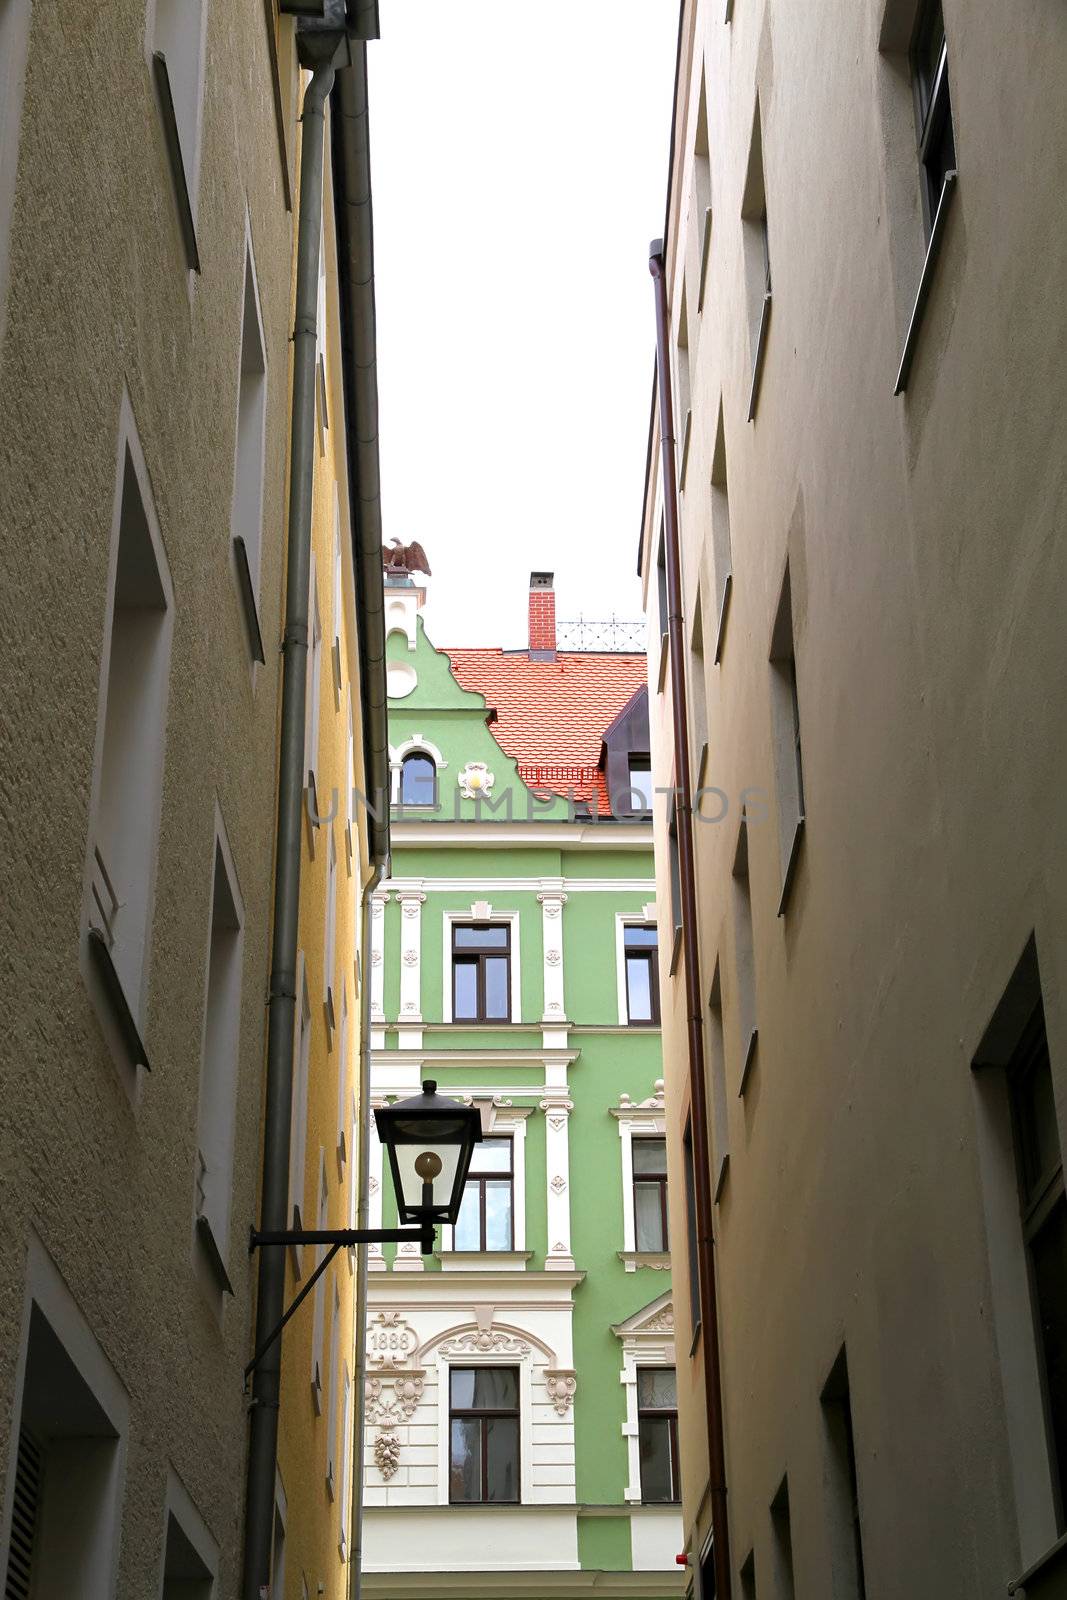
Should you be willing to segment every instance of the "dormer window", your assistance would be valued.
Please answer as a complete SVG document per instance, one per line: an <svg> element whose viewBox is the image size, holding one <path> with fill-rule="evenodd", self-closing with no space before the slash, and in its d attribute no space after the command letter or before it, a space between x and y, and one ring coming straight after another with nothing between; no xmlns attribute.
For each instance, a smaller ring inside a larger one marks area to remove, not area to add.
<svg viewBox="0 0 1067 1600"><path fill-rule="evenodd" d="M630 794L630 804L635 812L651 813L653 803L653 788L650 757L646 754L631 753L628 762L628 774Z"/></svg>
<svg viewBox="0 0 1067 1600"><path fill-rule="evenodd" d="M414 752L404 758L401 769L400 802L402 806L421 807L434 807L437 802L436 767L431 757L423 752Z"/></svg>

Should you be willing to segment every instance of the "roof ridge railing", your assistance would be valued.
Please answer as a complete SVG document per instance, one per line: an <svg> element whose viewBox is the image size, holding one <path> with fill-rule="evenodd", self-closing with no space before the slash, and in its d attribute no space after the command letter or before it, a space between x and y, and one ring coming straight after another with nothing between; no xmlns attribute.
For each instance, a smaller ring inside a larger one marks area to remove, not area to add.
<svg viewBox="0 0 1067 1600"><path fill-rule="evenodd" d="M556 626L556 649L577 652L594 652L643 654L646 648L647 630L644 620L632 621L618 618L614 614L606 620L592 620L579 616L576 620L559 621Z"/></svg>

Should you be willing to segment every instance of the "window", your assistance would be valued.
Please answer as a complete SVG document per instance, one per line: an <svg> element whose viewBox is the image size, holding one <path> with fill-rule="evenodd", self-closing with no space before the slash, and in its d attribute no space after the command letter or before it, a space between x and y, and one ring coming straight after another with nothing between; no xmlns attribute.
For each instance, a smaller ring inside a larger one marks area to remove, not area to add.
<svg viewBox="0 0 1067 1600"><path fill-rule="evenodd" d="M231 532L242 604L252 657L262 664L265 660L258 611L262 534L266 401L266 359L251 250L249 246L246 251L233 500L231 512Z"/></svg>
<svg viewBox="0 0 1067 1600"><path fill-rule="evenodd" d="M741 213L742 219L745 276L752 372L747 420L754 420L759 395L772 302L771 259L763 156L760 105L757 97L755 109Z"/></svg>
<svg viewBox="0 0 1067 1600"><path fill-rule="evenodd" d="M292 1089L289 1176L289 1209L294 1229L301 1229L305 1174L311 1027L311 1010L304 959L301 954L298 961L298 998L297 1035L294 1051Z"/></svg>
<svg viewBox="0 0 1067 1600"><path fill-rule="evenodd" d="M680 1500L678 1461L676 1372L674 1368L638 1368L638 1428L642 1502L675 1502Z"/></svg>
<svg viewBox="0 0 1067 1600"><path fill-rule="evenodd" d="M653 790L650 757L646 754L634 754L629 755L628 766L629 802L635 811L651 813L653 802Z"/></svg>
<svg viewBox="0 0 1067 1600"><path fill-rule="evenodd" d="M712 228L712 208L710 154L707 105L706 76L702 65L693 161L693 208L697 237L698 269L698 312L703 310Z"/></svg>
<svg viewBox="0 0 1067 1600"><path fill-rule="evenodd" d="M738 1046L741 1065L739 1094L744 1094L755 1053L757 1037L754 946L748 859L747 823L743 822L740 828L732 875L735 942L735 961L737 994Z"/></svg>
<svg viewBox="0 0 1067 1600"><path fill-rule="evenodd" d="M720 401L711 475L711 536L716 602L716 630L714 660L717 665L722 656L727 611L732 587L732 553L727 466L724 435L723 405Z"/></svg>
<svg viewBox="0 0 1067 1600"><path fill-rule="evenodd" d="M342 1176L348 1153L346 1145L345 1119L347 1098L348 1036L348 1011L347 978L342 978L337 1064L338 1086L337 1129L337 1155L339 1176Z"/></svg>
<svg viewBox="0 0 1067 1600"><path fill-rule="evenodd" d="M305 725L305 764L306 782L310 788L315 789L315 777L318 759L322 657L322 630L315 570L315 558L312 552L309 597L309 644L307 662L306 716Z"/></svg>
<svg viewBox="0 0 1067 1600"><path fill-rule="evenodd" d="M343 1366L342 1401L342 1433L340 1449L341 1467L341 1532L339 1546L342 1561L348 1560L351 1492L352 1422L352 1390L349 1369L346 1361Z"/></svg>
<svg viewBox="0 0 1067 1600"><path fill-rule="evenodd" d="M324 1379L325 1298L326 1288L326 1276L324 1272L315 1283L312 1338L311 1391L315 1412L321 1416ZM325 1157L325 1152L320 1150L319 1175L319 1195L316 1228L322 1232L328 1228L328 1190ZM320 1266L325 1259L327 1246L321 1244L316 1247L316 1266Z"/></svg>
<svg viewBox="0 0 1067 1600"><path fill-rule="evenodd" d="M784 915L792 883L805 821L805 802L790 574L787 564L772 634L770 654L772 716L782 883L778 915Z"/></svg>
<svg viewBox="0 0 1067 1600"><path fill-rule="evenodd" d="M674 973L680 951L683 920L681 894L681 870L677 815L678 796L672 793L668 835L669 869L673 939L670 972Z"/></svg>
<svg viewBox="0 0 1067 1600"><path fill-rule="evenodd" d="M285 1585L286 1504L280 1482L276 1482L276 1487L272 1539L270 1573L270 1594L285 1597Z"/></svg>
<svg viewBox="0 0 1067 1600"><path fill-rule="evenodd" d="M192 1530L185 1526L172 1509L167 1515L161 1600L212 1600L215 1580L214 1563L209 1564L208 1551L204 1549L204 1542L208 1537L202 1527L197 1529L198 1537L190 1537Z"/></svg>
<svg viewBox="0 0 1067 1600"><path fill-rule="evenodd" d="M31 1292L21 1409L13 1419L15 1438L11 1532L7 1555L4 1594L7 1600L52 1600L91 1600L114 1591L129 1399L43 1250L31 1239L30 1256Z"/></svg>
<svg viewBox="0 0 1067 1600"><path fill-rule="evenodd" d="M355 769L355 750L351 684L346 685L346 774L345 819L346 860L348 876L352 876L355 841L353 836Z"/></svg>
<svg viewBox="0 0 1067 1600"><path fill-rule="evenodd" d="M489 1137L476 1144L454 1233L453 1249L463 1251L508 1251L514 1249L513 1208L513 1140L508 1137Z"/></svg>
<svg viewBox="0 0 1067 1600"><path fill-rule="evenodd" d="M518 1503L520 1498L519 1416L518 1369L503 1367L467 1368L450 1368L450 1500L454 1503Z"/></svg>
<svg viewBox="0 0 1067 1600"><path fill-rule="evenodd" d="M326 918L324 949L324 971L323 975L324 1001L328 1023L331 1029L336 1025L336 1014L334 994L336 955L337 899L337 857L334 828L331 821L328 830Z"/></svg>
<svg viewBox="0 0 1067 1600"><path fill-rule="evenodd" d="M726 1085L725 1044L722 1009L720 970L718 959L715 966L709 1001L709 1044L707 1068L710 1079L710 1091L708 1095L713 1121L714 1161L714 1199L718 1201L728 1168L729 1156L729 1130Z"/></svg>
<svg viewBox="0 0 1067 1600"><path fill-rule="evenodd" d="M842 1347L824 1387L821 1399L829 1449L829 1478L832 1558L835 1592L848 1600L866 1600L859 1493L846 1353Z"/></svg>
<svg viewBox="0 0 1067 1600"><path fill-rule="evenodd" d="M333 1498L335 1491L335 1469L337 1442L337 1414L340 1343L340 1295L335 1281L333 1290L331 1323L326 1380L327 1391L326 1466L326 1485L328 1494Z"/></svg>
<svg viewBox="0 0 1067 1600"><path fill-rule="evenodd" d="M229 1246L242 970L243 912L224 835L217 830L214 851L205 1012L200 1080L196 1201L197 1232L207 1259L225 1291L232 1292L226 1272Z"/></svg>
<svg viewBox="0 0 1067 1600"><path fill-rule="evenodd" d="M453 985L453 1021L507 1021L510 1017L510 924L453 924L452 947Z"/></svg>
<svg viewBox="0 0 1067 1600"><path fill-rule="evenodd" d="M683 1138L683 1149L685 1184L687 1265L689 1289L689 1304L693 1347L701 1324L699 1261L696 1209L696 1189L693 1136L691 1120L687 1120Z"/></svg>
<svg viewBox="0 0 1067 1600"><path fill-rule="evenodd" d="M1039 999L1016 1048L1008 1073L1023 1236L1029 1273L1049 1457L1052 1470L1058 1531L1065 1529L1064 1480L1067 1469L1067 1199L1043 1006Z"/></svg>
<svg viewBox="0 0 1067 1600"><path fill-rule="evenodd" d="M920 10L911 52L912 76L915 96L926 236L930 238L946 180L957 168L947 66L947 47L941 0L929 0Z"/></svg>
<svg viewBox="0 0 1067 1600"><path fill-rule="evenodd" d="M664 1137L643 1136L632 1139L632 1156L636 1251L663 1254L669 1247L667 1187L666 1141Z"/></svg>
<svg viewBox="0 0 1067 1600"><path fill-rule="evenodd" d="M688 671L688 717L690 740L691 779L694 789L699 788L703 781L707 751L708 715L708 702L704 652L704 598L706 590L706 579L702 576L697 584L693 602Z"/></svg>
<svg viewBox="0 0 1067 1600"><path fill-rule="evenodd" d="M336 483L334 489L334 533L333 556L332 611L333 639L331 649L335 702L337 709L341 707L342 671L342 648L341 643L343 608L343 588L342 535L339 492Z"/></svg>
<svg viewBox="0 0 1067 1600"><path fill-rule="evenodd" d="M669 638L669 609L666 561L666 540L664 520L661 516L656 575L657 582L658 620L660 640L660 653L658 669L658 692L662 693L665 685Z"/></svg>
<svg viewBox="0 0 1067 1600"><path fill-rule="evenodd" d="M201 127L201 105L204 53L204 0L156 0L152 63L189 268L199 270L194 227L198 181Z"/></svg>
<svg viewBox="0 0 1067 1600"><path fill-rule="evenodd" d="M14 197L31 0L0 0L0 343L3 338L7 299L9 226Z"/></svg>
<svg viewBox="0 0 1067 1600"><path fill-rule="evenodd" d="M739 1575L741 1600L757 1600L757 1596L754 1551L750 1551L741 1567Z"/></svg>
<svg viewBox="0 0 1067 1600"><path fill-rule="evenodd" d="M773 1553L777 1570L777 1593L781 1600L795 1600L795 1586L788 1484L788 1479L784 1477L770 1508Z"/></svg>
<svg viewBox="0 0 1067 1600"><path fill-rule="evenodd" d="M406 756L402 761L400 794L401 806L436 806L437 800L436 767L431 757L423 752L415 752Z"/></svg>
<svg viewBox="0 0 1067 1600"><path fill-rule="evenodd" d="M629 925L624 928L623 937L628 1021L632 1024L658 1024L660 1017L658 965L658 935L655 925Z"/></svg>
<svg viewBox="0 0 1067 1600"><path fill-rule="evenodd" d="M678 484L680 491L685 489L692 425L688 317L686 287L683 281L676 339L676 406L675 429L681 428L681 437L678 476Z"/></svg>
<svg viewBox="0 0 1067 1600"><path fill-rule="evenodd" d="M97 788L94 819L89 842L87 924L90 958L124 1051L131 1064L148 1065L139 1030L145 1013L152 905L161 803L173 604L170 577L148 498L143 464L128 422L116 495L117 538L97 737Z"/></svg>

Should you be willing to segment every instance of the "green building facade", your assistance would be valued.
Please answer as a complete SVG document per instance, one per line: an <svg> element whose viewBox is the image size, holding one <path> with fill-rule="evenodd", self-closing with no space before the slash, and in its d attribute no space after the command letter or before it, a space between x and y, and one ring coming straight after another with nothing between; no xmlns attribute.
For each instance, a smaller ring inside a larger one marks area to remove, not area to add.
<svg viewBox="0 0 1067 1600"><path fill-rule="evenodd" d="M416 1092L424 1080L480 1108L483 1127L457 1228L441 1230L435 1255L424 1259L412 1245L388 1246L370 1254L363 1553L368 1595L674 1595L684 1590L677 1477L673 1326L666 1216L654 870L646 803L647 711L644 656L555 650L554 622L544 635L545 577L532 590L530 651L437 651L423 631L421 591L405 576L386 573L392 775L393 872L374 898L370 957L372 1094L377 1105ZM395 1201L378 1146L371 1144L371 1225L395 1226ZM608 795L610 774L622 774L623 793Z"/></svg>

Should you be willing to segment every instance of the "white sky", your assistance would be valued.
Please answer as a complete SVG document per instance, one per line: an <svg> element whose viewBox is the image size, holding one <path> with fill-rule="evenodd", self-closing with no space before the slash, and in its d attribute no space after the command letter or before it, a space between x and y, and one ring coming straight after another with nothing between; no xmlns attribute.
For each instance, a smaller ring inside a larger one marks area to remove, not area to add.
<svg viewBox="0 0 1067 1600"><path fill-rule="evenodd" d="M384 537L422 542L432 569L426 618L435 643L525 645L529 571L555 570L559 619L641 616L636 564L654 351L653 294L647 265L649 241L662 233L678 11L676 0L560 0L535 7L522 0L381 0L381 39L369 46Z"/></svg>

